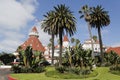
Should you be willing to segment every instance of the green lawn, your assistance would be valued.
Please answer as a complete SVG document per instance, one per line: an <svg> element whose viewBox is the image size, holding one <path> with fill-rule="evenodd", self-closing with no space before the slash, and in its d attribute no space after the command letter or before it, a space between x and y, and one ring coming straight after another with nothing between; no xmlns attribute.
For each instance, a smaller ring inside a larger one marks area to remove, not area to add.
<svg viewBox="0 0 120 80"><path fill-rule="evenodd" d="M95 77L88 78L82 79L68 79L71 80L120 80L120 76L109 73L109 68L105 67L99 67L101 68L97 68L96 70L98 73L99 74ZM19 80L69 80L67 79L59 79L47 77L46 78L45 73L41 73L37 74L37 73L32 74L26 73L28 74L11 74L11 76ZM51 69L50 67L49 70Z"/></svg>

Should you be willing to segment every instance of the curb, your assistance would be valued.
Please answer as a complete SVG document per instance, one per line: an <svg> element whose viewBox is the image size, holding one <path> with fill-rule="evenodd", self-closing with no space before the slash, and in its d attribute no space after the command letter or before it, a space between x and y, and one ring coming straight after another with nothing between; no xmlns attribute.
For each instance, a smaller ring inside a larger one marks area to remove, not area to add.
<svg viewBox="0 0 120 80"><path fill-rule="evenodd" d="M14 78L9 75L7 76L8 78L8 80L18 80Z"/></svg>

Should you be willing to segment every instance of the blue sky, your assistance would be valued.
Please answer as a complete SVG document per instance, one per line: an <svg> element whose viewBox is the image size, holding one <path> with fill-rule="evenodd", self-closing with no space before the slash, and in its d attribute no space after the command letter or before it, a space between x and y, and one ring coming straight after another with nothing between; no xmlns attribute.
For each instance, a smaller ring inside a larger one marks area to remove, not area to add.
<svg viewBox="0 0 120 80"><path fill-rule="evenodd" d="M70 10L74 12L75 13L73 13L77 20L77 25L76 23L77 30L76 34L72 37L77 38L81 41L82 44L86 39L88 39L89 38L87 25L84 19L79 19L80 15L78 12L81 8L82 6L87 4L87 5L92 7L93 6L102 5L103 8L105 8L105 10L109 11L110 18L111 22L109 26L103 28L102 31L102 35L103 43L107 46L120 46L120 41L119 34L120 26L119 22L120 16L120 9L119 11L120 4L120 0L112 1L114 0L0 0L0 53L1 51L10 52L14 52L18 46L22 44L28 37L28 34L33 26L37 26L40 36L39 38L43 45L47 45L49 42L49 40L50 36L44 33L40 28L40 23L39 23L35 20L39 20L40 21L44 19L43 15L47 12L51 10L53 10L53 6L55 6L59 4L64 4L70 8ZM92 29L92 31L93 35L97 35L97 31L96 29Z"/></svg>

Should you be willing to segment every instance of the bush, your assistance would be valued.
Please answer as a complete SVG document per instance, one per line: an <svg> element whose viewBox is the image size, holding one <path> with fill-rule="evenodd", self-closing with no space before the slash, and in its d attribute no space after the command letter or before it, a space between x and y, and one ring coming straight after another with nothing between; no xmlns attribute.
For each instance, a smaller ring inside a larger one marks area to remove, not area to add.
<svg viewBox="0 0 120 80"><path fill-rule="evenodd" d="M48 61L41 61L43 62L39 62L38 65L41 66L46 66L44 67L51 65Z"/></svg>
<svg viewBox="0 0 120 80"><path fill-rule="evenodd" d="M0 61L0 65L3 65L3 63L4 62Z"/></svg>
<svg viewBox="0 0 120 80"><path fill-rule="evenodd" d="M61 73L64 73L65 69L66 71L65 67L61 66L60 67L56 67L56 70Z"/></svg>
<svg viewBox="0 0 120 80"><path fill-rule="evenodd" d="M20 73L21 72L21 68L18 66L12 66L12 71L15 73Z"/></svg>
<svg viewBox="0 0 120 80"><path fill-rule="evenodd" d="M120 66L111 66L110 69L110 71L120 71Z"/></svg>
<svg viewBox="0 0 120 80"><path fill-rule="evenodd" d="M80 68L79 68L73 67L75 68L71 68L70 71L71 72L78 75L80 74Z"/></svg>
<svg viewBox="0 0 120 80"><path fill-rule="evenodd" d="M30 68L22 67L21 70L20 74L21 73L32 73L33 72L32 68Z"/></svg>
<svg viewBox="0 0 120 80"><path fill-rule="evenodd" d="M87 75L90 74L90 70L84 69L86 70L81 70L81 74L83 75Z"/></svg>
<svg viewBox="0 0 120 80"><path fill-rule="evenodd" d="M110 72L113 74L120 75L120 66L111 66L110 68Z"/></svg>
<svg viewBox="0 0 120 80"><path fill-rule="evenodd" d="M107 62L105 63L105 67L107 67L111 66L111 63Z"/></svg>
<svg viewBox="0 0 120 80"><path fill-rule="evenodd" d="M37 66L39 67L30 68L17 66L13 66L12 69L13 72L16 73L40 73L45 71L45 69L46 68L42 67Z"/></svg>
<svg viewBox="0 0 120 80"><path fill-rule="evenodd" d="M33 69L33 72L36 73L40 73L45 71L44 67L37 67Z"/></svg>

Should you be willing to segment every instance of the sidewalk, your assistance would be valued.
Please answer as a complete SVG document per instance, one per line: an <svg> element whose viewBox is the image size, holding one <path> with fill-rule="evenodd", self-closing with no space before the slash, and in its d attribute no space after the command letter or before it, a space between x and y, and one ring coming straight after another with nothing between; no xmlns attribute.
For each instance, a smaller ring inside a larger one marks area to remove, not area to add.
<svg viewBox="0 0 120 80"><path fill-rule="evenodd" d="M8 68L0 68L0 80L8 80L7 75L11 73L10 69Z"/></svg>

